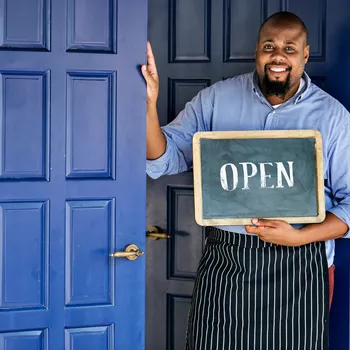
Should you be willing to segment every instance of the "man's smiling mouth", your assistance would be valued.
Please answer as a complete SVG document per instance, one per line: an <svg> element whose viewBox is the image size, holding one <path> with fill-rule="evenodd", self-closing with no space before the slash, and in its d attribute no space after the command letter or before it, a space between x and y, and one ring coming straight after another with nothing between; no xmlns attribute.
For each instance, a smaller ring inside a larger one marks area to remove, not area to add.
<svg viewBox="0 0 350 350"><path fill-rule="evenodd" d="M287 70L287 68L277 67L269 67L269 69L273 72L281 73L282 72L286 72Z"/></svg>

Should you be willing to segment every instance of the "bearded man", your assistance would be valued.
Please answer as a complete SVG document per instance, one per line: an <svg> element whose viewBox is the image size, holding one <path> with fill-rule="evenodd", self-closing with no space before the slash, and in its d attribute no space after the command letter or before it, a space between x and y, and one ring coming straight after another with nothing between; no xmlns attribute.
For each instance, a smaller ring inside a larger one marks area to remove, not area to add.
<svg viewBox="0 0 350 350"><path fill-rule="evenodd" d="M350 162L343 160L348 159L350 144L349 112L335 99L312 83L304 69L309 57L308 35L306 26L300 18L289 12L279 12L267 19L260 28L256 48L256 71L219 82L201 91L171 123L161 128L159 124L156 106L158 94L158 77L154 58L150 44L148 44L148 63L141 68L147 84L147 174L153 178L189 170L192 165L192 137L196 131L317 129L321 132L323 139L324 174L327 218L321 224L291 225L284 221L254 219L251 226L232 226L210 227L205 249L198 268L188 322L186 350L263 350L328 349L328 332L329 310L333 291L334 255L334 239L349 236L350 214Z"/></svg>

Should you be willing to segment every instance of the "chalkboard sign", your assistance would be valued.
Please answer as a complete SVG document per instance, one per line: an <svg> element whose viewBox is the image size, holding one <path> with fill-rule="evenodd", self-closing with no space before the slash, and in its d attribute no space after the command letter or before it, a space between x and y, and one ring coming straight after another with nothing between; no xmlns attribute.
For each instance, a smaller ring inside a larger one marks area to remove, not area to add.
<svg viewBox="0 0 350 350"><path fill-rule="evenodd" d="M322 222L325 217L324 182L322 146L322 136L317 130L273 130L275 131L199 132L194 135L193 142L193 169L194 179L195 213L196 222L200 225L206 226L213 225L240 225L251 224L252 218L264 218L284 220L290 223L315 223Z"/></svg>

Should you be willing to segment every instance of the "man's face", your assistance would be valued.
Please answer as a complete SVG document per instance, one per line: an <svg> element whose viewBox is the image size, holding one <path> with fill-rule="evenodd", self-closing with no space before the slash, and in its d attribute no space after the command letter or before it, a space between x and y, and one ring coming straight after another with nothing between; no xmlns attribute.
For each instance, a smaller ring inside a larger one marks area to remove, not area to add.
<svg viewBox="0 0 350 350"><path fill-rule="evenodd" d="M284 98L290 90L299 86L300 80L309 56L309 47L306 43L306 36L299 25L285 23L281 24L267 23L261 31L257 44L256 51L256 68L263 93L270 95L278 95Z"/></svg>

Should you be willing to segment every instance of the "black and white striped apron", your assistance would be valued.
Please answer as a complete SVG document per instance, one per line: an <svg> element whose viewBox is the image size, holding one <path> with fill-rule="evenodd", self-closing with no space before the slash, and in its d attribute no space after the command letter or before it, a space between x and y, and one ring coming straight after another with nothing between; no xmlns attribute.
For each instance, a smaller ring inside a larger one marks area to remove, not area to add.
<svg viewBox="0 0 350 350"><path fill-rule="evenodd" d="M323 350L328 348L329 292L328 269L324 242L319 242L299 247L287 247L263 242L257 236L240 234L224 231L214 228L208 228L209 232L204 253L199 265L188 322L186 350Z"/></svg>

